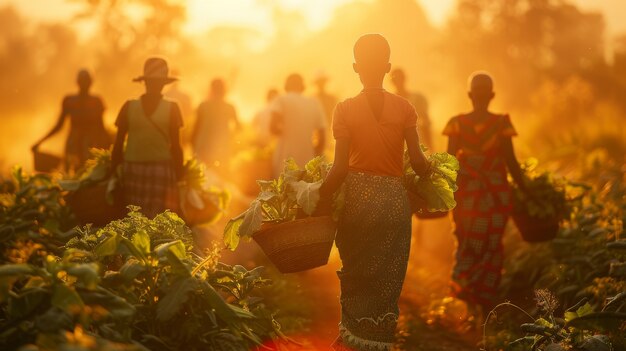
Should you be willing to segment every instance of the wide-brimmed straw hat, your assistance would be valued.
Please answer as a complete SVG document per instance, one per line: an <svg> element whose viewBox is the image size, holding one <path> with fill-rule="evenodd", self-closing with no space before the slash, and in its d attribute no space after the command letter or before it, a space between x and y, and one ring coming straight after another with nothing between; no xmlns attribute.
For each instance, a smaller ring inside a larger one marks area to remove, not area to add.
<svg viewBox="0 0 626 351"><path fill-rule="evenodd" d="M165 59L158 57L151 57L146 60L144 64L144 74L132 80L136 82L148 80L157 80L162 81L167 84L173 82L178 78L169 76L169 70L167 62Z"/></svg>

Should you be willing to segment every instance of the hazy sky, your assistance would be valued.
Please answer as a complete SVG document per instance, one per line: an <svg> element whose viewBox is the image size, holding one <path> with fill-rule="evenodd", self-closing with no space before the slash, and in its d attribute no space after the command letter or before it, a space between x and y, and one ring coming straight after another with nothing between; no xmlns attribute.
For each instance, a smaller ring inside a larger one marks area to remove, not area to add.
<svg viewBox="0 0 626 351"><path fill-rule="evenodd" d="M248 24L258 28L271 27L271 14L267 7L261 6L263 2L280 4L286 9L298 10L304 13L310 27L317 28L324 26L336 7L355 0L251 0L187 0L189 5L188 20L185 30L190 33L202 31L212 26L223 24ZM63 0L0 0L0 5L9 4L14 4L25 14L29 14L35 18L45 20L56 20L69 18L76 9L80 8L80 4ZM606 16L608 28L610 35L626 32L626 0L572 0L585 9L601 11ZM442 25L455 4L456 0L417 0L426 10L432 22L436 25Z"/></svg>

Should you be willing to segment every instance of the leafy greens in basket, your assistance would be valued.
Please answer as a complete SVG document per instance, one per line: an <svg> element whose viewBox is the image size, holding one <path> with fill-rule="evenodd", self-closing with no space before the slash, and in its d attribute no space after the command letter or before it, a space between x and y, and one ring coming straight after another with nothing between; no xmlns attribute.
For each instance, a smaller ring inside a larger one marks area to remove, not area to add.
<svg viewBox="0 0 626 351"><path fill-rule="evenodd" d="M260 193L247 210L228 222L224 231L224 242L229 249L234 250L238 245L240 238L251 238L253 234L261 229L262 223L279 223L286 222L311 215L315 209L320 197L319 190L331 166L321 157L316 157L307 163L302 170L293 159L288 159L285 163L282 174L275 180L259 180ZM340 209L342 193L340 190L335 196L335 217Z"/></svg>
<svg viewBox="0 0 626 351"><path fill-rule="evenodd" d="M454 198L454 193L458 188L456 184L457 174L459 167L459 162L455 157L445 152L438 153L434 153L428 156L428 160L431 165L431 171L427 176L421 177L417 176L411 167L408 152L405 151L404 158L404 184L408 191L413 193L423 200L427 206L422 211L434 212L441 211L443 212L451 210L456 206L456 202ZM425 152L425 147L421 147Z"/></svg>
<svg viewBox="0 0 626 351"><path fill-rule="evenodd" d="M283 172L277 179L266 181L258 181L260 188L260 193L247 210L228 222L224 231L224 241L227 248L234 250L238 245L241 238L250 239L255 232L260 231L262 223L281 223L312 215L320 198L319 190L331 166L322 157L317 157L308 162L302 170L292 159L286 160ZM408 155L405 164L405 185L427 201L429 211L446 211L452 209L456 205L453 194L456 189L456 173L458 169L458 163L455 158L446 153L438 153L430 156L432 171L428 177L418 177L408 165ZM335 194L333 207L334 211L333 216L336 220L344 205L344 193L343 188Z"/></svg>

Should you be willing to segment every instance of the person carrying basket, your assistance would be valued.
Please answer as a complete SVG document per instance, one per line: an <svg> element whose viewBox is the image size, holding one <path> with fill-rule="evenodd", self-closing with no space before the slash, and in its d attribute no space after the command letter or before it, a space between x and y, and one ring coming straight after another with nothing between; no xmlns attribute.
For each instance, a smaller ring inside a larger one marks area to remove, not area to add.
<svg viewBox="0 0 626 351"><path fill-rule="evenodd" d="M168 209L175 212L179 210L177 182L183 175L183 154L180 142L180 130L182 126L181 110L175 102L164 99L161 93L164 86L177 78L170 77L167 63L163 58L153 57L146 60L144 67L144 74L133 80L137 82L144 82L146 92L140 98L127 101L120 110L116 122L118 131L112 153L112 170L116 170L119 165L123 166L122 174L124 198L126 204L140 206L142 213L151 218Z"/></svg>
<svg viewBox="0 0 626 351"><path fill-rule="evenodd" d="M492 76L485 72L476 72L470 76L468 95L472 102L473 108L471 112L459 115L449 120L443 132L448 138L448 152L458 158L460 166L457 182L459 188L455 195L458 204L453 211L454 231L457 240L456 261L453 271L452 280L453 295L467 302L470 310L479 323L485 313L489 311L497 302L497 294L504 260L503 237L507 220L512 210L511 193L507 179L507 170L523 192L527 194L530 201L536 201L525 186L524 179L514 152L512 137L517 135L508 114L496 114L489 111L489 105L494 96Z"/></svg>
<svg viewBox="0 0 626 351"><path fill-rule="evenodd" d="M417 116L413 107L406 99L386 91L382 87L384 77L390 70L390 48L386 39L378 34L366 34L359 38L354 46L354 71L359 75L363 88L359 94L338 104L334 112L333 123L333 133L336 140L334 164L320 190L321 196L317 214L328 213L334 192L345 183L345 209L340 216L335 240L342 262L342 268L338 272L341 288L340 300L342 313L338 339L333 344L334 350L391 350L399 314L398 301L403 284L408 262L411 232L411 213L406 191L402 184L404 146L406 141L412 166L417 174L423 176L429 172L429 163L419 147L419 139L416 127Z"/></svg>

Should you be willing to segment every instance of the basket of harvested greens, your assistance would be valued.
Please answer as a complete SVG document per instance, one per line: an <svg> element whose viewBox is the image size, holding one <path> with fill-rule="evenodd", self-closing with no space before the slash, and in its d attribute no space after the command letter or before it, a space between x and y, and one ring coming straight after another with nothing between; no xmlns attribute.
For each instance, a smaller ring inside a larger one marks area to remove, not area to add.
<svg viewBox="0 0 626 351"><path fill-rule="evenodd" d="M34 167L35 171L40 172L48 173L56 169L61 163L62 159L55 155L43 152L37 151L33 152L34 163Z"/></svg>
<svg viewBox="0 0 626 351"><path fill-rule="evenodd" d="M453 209L456 205L454 197L454 193L457 189L456 181L459 164L455 157L445 152L439 153L434 153L428 156L428 159L431 164L431 171L429 175L424 177L417 176L410 165L408 153L405 150L404 161L404 176L403 180L407 193L411 207L412 212L420 219L430 219L446 217L449 211Z"/></svg>
<svg viewBox="0 0 626 351"><path fill-rule="evenodd" d="M106 179L111 164L110 159L110 151L101 149L91 149L92 158L87 161L84 171L75 178L59 181L61 187L69 192L65 195L65 201L72 210L78 221L82 224L90 223L97 226L101 226L107 224L112 221L124 217L126 212L120 193L119 181L119 177L116 173L111 177Z"/></svg>
<svg viewBox="0 0 626 351"><path fill-rule="evenodd" d="M182 184L179 188L180 200L180 205L183 217L188 226L212 223L218 220L222 216L230 201L230 196L228 192L219 188L206 186L206 180L204 172L205 168L203 164L194 159L185 162L185 169L184 178Z"/></svg>
<svg viewBox="0 0 626 351"><path fill-rule="evenodd" d="M283 173L277 179L257 182L262 190L247 210L227 223L224 232L224 240L228 248L235 250L241 238L253 238L281 273L301 272L327 264L335 235L336 225L331 216L311 217L319 199L319 189L330 167L322 158L318 157L307 163L304 169L300 169L292 159L286 161ZM335 209L339 208L340 195L336 195Z"/></svg>
<svg viewBox="0 0 626 351"><path fill-rule="evenodd" d="M298 272L318 267L327 264L335 236L336 224L330 215L320 217L309 217L279 224L266 223L262 225L260 230L254 234L253 238L278 269L283 273L289 273Z"/></svg>
<svg viewBox="0 0 626 351"><path fill-rule="evenodd" d="M253 148L239 152L233 159L231 163L231 167L233 171L234 176L232 180L240 191L244 194L250 196L256 196L260 189L257 183L257 179L265 180L272 179L272 152L270 148Z"/></svg>
<svg viewBox="0 0 626 351"><path fill-rule="evenodd" d="M537 159L530 159L520 165L526 179L526 187L533 197L531 202L514 182L510 182L513 190L513 209L512 218L519 230L523 239L528 242L542 242L554 239L558 232L560 222L569 217L571 211L570 200L567 196L567 188L572 185L565 179L556 177L548 171L541 172L537 171Z"/></svg>

